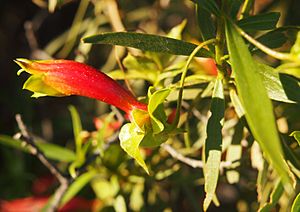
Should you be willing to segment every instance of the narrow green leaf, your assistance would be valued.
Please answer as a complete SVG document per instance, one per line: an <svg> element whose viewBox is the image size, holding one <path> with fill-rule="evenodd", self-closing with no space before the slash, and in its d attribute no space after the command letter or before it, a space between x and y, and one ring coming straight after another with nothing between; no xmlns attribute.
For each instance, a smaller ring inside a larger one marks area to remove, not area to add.
<svg viewBox="0 0 300 212"><path fill-rule="evenodd" d="M121 129L119 134L120 144L123 150L130 156L135 159L140 166L149 174L148 168L147 167L144 161L140 151L139 146L144 136L144 134L140 133L138 128L135 124L131 123L126 123Z"/></svg>
<svg viewBox="0 0 300 212"><path fill-rule="evenodd" d="M280 74L273 68L267 65L260 63L256 63L257 67L257 70L261 77L264 85L267 91L269 98L273 99L274 100L289 103L293 103L297 102L300 103L300 85L299 85L297 80L287 75L281 74Z"/></svg>
<svg viewBox="0 0 300 212"><path fill-rule="evenodd" d="M238 15L238 14L241 10L240 11L241 7L241 6L244 2L244 0L227 0L226 5L227 9L228 7L229 14L231 18L236 19L236 18ZM248 4L247 4L249 8L250 9L247 8L245 11L246 14L242 14L245 16L247 16L248 11L253 8L250 6L252 5L254 0L248 0Z"/></svg>
<svg viewBox="0 0 300 212"><path fill-rule="evenodd" d="M76 179L70 186L64 195L61 202L60 206L62 206L74 197L80 190L94 178L97 174L97 172L95 171L90 171L81 175L77 178Z"/></svg>
<svg viewBox="0 0 300 212"><path fill-rule="evenodd" d="M292 207L291 212L299 212L300 210L300 194L299 192L293 203Z"/></svg>
<svg viewBox="0 0 300 212"><path fill-rule="evenodd" d="M223 87L221 79L217 79L215 83L210 111L211 111L211 116L208 121L207 128L207 137L205 147L206 159L208 156L208 152L211 150L221 150L222 140L222 134L221 129L222 131L223 124L225 105Z"/></svg>
<svg viewBox="0 0 300 212"><path fill-rule="evenodd" d="M205 41L215 37L215 27L213 23L213 21L208 11L206 10L202 7L197 4L196 8L197 16L197 21L201 34L202 40ZM214 49L212 45L210 45L209 48L214 51Z"/></svg>
<svg viewBox="0 0 300 212"><path fill-rule="evenodd" d="M47 143L36 142L37 147L50 159L65 162L71 162L75 160L75 153L70 150L66 148L58 146L58 145ZM0 135L0 144L18 149L23 151L27 153L30 153L27 147L21 144L22 140L18 140L6 135Z"/></svg>
<svg viewBox="0 0 300 212"><path fill-rule="evenodd" d="M203 206L204 211L206 211L214 197L219 175L220 164L221 160L222 130L224 114L225 106L223 89L223 85L221 79L216 79L211 106L211 116L208 121L207 128L207 136L205 146L205 156L207 159L204 170L205 182L205 188L206 196L204 201Z"/></svg>
<svg viewBox="0 0 300 212"><path fill-rule="evenodd" d="M210 150L209 153L205 167L206 171L205 172L205 190L206 194L203 205L203 210L206 211L207 211L208 208L215 195L215 192L217 185L219 174L220 165L221 157L221 151L217 150Z"/></svg>
<svg viewBox="0 0 300 212"><path fill-rule="evenodd" d="M218 6L215 1L211 0L193 0L198 6L203 8L204 9L208 12L213 14L217 16L220 16L221 14L221 12Z"/></svg>
<svg viewBox="0 0 300 212"><path fill-rule="evenodd" d="M256 38L256 40L270 48L278 48L280 47L288 41L291 34L296 34L300 29L300 27L298 26L283 26L285 27L280 27L270 31ZM252 44L251 43L249 48L251 51L255 51L260 50ZM293 38L289 40L292 42L294 42Z"/></svg>
<svg viewBox="0 0 300 212"><path fill-rule="evenodd" d="M270 30L275 28L280 16L280 13L276 12L269 12L271 13L260 14L253 16L249 16L245 18L244 18L237 23L239 27L246 31L263 30Z"/></svg>
<svg viewBox="0 0 300 212"><path fill-rule="evenodd" d="M66 148L50 143L37 143L36 145L38 146L40 150L44 153L46 157L60 161L67 162L71 162L75 160L75 153L72 151Z"/></svg>
<svg viewBox="0 0 300 212"><path fill-rule="evenodd" d="M253 135L260 145L267 158L280 176L288 192L292 192L292 180L290 171L286 163L283 158L282 150L279 137L278 135L274 117L272 104L267 95L267 91L257 70L257 65L253 60L247 46L242 38L232 24L228 20L226 23L226 36L232 69L235 75L235 79L239 96L245 111L245 116Z"/></svg>
<svg viewBox="0 0 300 212"><path fill-rule="evenodd" d="M69 109L71 114L73 126L73 130L75 141L76 147L76 151L80 151L81 146L82 144L82 140L80 134L82 131L82 127L80 117L75 107L71 105L70 104Z"/></svg>
<svg viewBox="0 0 300 212"><path fill-rule="evenodd" d="M117 45L136 48L144 51L148 51L166 53L176 55L185 55L187 56L191 54L193 50L197 47L197 45L184 41L157 35L140 33L130 32L108 32L83 38L82 40L86 43L101 44ZM205 49L201 49L195 56L202 57L213 57L212 53Z"/></svg>

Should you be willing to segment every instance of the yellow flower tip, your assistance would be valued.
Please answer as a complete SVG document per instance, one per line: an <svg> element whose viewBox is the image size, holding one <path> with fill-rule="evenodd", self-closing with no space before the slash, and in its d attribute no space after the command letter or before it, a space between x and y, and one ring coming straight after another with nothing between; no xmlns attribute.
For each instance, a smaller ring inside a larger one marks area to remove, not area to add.
<svg viewBox="0 0 300 212"><path fill-rule="evenodd" d="M17 75L20 75L23 71L27 71L28 73L28 68L29 64L30 64L33 62L27 59L22 58L18 58L15 60L13 61L21 67L21 71L20 69L17 73Z"/></svg>

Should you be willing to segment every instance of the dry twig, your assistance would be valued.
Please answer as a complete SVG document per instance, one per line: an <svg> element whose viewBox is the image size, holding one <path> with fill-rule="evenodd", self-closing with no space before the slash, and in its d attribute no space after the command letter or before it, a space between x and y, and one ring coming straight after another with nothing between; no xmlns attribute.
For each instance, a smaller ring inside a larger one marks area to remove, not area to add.
<svg viewBox="0 0 300 212"><path fill-rule="evenodd" d="M36 145L33 138L32 137L28 131L24 123L23 122L20 114L16 114L16 120L22 136L21 138L26 144L31 154L35 155L49 170L52 174L56 177L60 184L59 188L56 190L50 203L46 210L49 212L56 211L58 209L63 196L67 190L71 182L68 178L64 176L58 168L52 163L49 160L44 154Z"/></svg>
<svg viewBox="0 0 300 212"><path fill-rule="evenodd" d="M161 147L166 151L174 158L194 168L203 168L204 166L203 161L199 160L194 160L196 159L189 158L183 155L176 150L174 148L167 144L163 143L162 145L161 143ZM232 164L232 162L230 161L222 161L220 165L220 170L224 169L225 168L229 168Z"/></svg>

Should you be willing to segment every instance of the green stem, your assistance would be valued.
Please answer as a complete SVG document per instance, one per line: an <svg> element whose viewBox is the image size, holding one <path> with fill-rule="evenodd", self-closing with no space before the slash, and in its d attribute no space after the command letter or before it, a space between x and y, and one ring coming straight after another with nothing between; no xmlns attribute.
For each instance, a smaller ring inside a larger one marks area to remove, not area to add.
<svg viewBox="0 0 300 212"><path fill-rule="evenodd" d="M252 7L253 3L253 1L251 0L245 0L243 5L241 11L239 18L239 20L243 19L246 14L248 15L251 7Z"/></svg>
<svg viewBox="0 0 300 212"><path fill-rule="evenodd" d="M292 55L288 53L277 52L277 51L271 49L259 42L253 38L240 28L236 25L234 23L234 26L239 33L247 40L252 44L256 46L259 49L265 53L279 60L297 61L297 58Z"/></svg>
<svg viewBox="0 0 300 212"><path fill-rule="evenodd" d="M192 60L199 50L203 48L203 47L216 42L216 39L211 39L202 43L195 48L188 58L188 59L185 66L181 76L180 84L180 88L177 102L176 115L174 120L172 124L172 128L176 128L179 122L181 105L182 103L183 93L185 77L186 77L189 66Z"/></svg>

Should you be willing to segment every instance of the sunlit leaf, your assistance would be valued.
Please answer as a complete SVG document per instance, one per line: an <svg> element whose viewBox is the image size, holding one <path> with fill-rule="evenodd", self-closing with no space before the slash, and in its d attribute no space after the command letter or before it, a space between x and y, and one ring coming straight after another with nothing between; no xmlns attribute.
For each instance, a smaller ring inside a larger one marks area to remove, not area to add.
<svg viewBox="0 0 300 212"><path fill-rule="evenodd" d="M143 192L144 190L144 184L142 183L138 183L134 185L132 191L130 195L130 202L129 204L130 208L134 211L141 211L141 209L144 204Z"/></svg>
<svg viewBox="0 0 300 212"><path fill-rule="evenodd" d="M240 145L230 145L227 150L226 157L226 161L231 161L231 162L236 164L234 167L232 166L231 168L236 168L238 165L239 167L239 162L237 163L237 161L241 159L242 153L242 146ZM229 183L232 184L236 183L239 181L240 175L238 171L236 170L227 170L226 172L226 176Z"/></svg>
<svg viewBox="0 0 300 212"><path fill-rule="evenodd" d="M273 99L274 100L289 103L296 103L294 102L300 103L300 87L299 82L295 79L287 75L277 73L275 69L267 65L260 63L256 63L258 72L262 78L263 84L265 87L267 91L269 98Z"/></svg>
<svg viewBox="0 0 300 212"><path fill-rule="evenodd" d="M295 55L296 57L300 58L300 31L299 33L298 31L296 40L295 42L291 49L291 54Z"/></svg>
<svg viewBox="0 0 300 212"><path fill-rule="evenodd" d="M226 23L226 35L228 50L229 50L230 60L235 77L238 93L244 109L246 118L250 128L255 138L259 143L267 158L281 177L284 184L288 192L292 192L292 180L290 176L292 176L288 167L282 156L282 150L277 130L273 113L273 108L271 102L268 97L266 89L257 71L257 65L253 60L247 46L232 24L228 20Z"/></svg>
<svg viewBox="0 0 300 212"><path fill-rule="evenodd" d="M295 131L291 133L290 136L293 136L295 138L299 145L300 147L300 131Z"/></svg>
<svg viewBox="0 0 300 212"><path fill-rule="evenodd" d="M300 193L298 193L298 194L294 201L292 206L292 210L290 211L295 212L299 212L300 210Z"/></svg>
<svg viewBox="0 0 300 212"><path fill-rule="evenodd" d="M270 201L263 206L260 210L260 212L267 212L271 211L271 209L275 207L278 202L284 191L284 188L281 182L279 181L278 181L273 190L270 196Z"/></svg>
<svg viewBox="0 0 300 212"><path fill-rule="evenodd" d="M31 96L36 98L46 96L66 96L50 86L49 86L43 82L45 81L42 80L43 76L42 74L40 75L33 75L29 77L25 83L24 82L23 89L25 89L33 92L35 93Z"/></svg>
<svg viewBox="0 0 300 212"><path fill-rule="evenodd" d="M191 54L193 50L197 47L197 45L184 41L166 37L157 35L140 33L130 32L108 32L83 38L83 42L87 43L100 44L118 45L123 46L136 48L144 51L148 51L166 53L176 55L185 55L187 56ZM212 53L205 49L202 49L195 55L201 57L213 57Z"/></svg>
<svg viewBox="0 0 300 212"><path fill-rule="evenodd" d="M215 192L219 176L220 163L221 159L221 151L217 150L210 150L208 154L207 163L206 161L205 170L206 168L205 175L205 189L206 195L204 200L203 207L204 211L207 211L208 208L215 195Z"/></svg>
<svg viewBox="0 0 300 212"><path fill-rule="evenodd" d="M186 19L184 20L179 24L172 28L167 35L167 37L168 37L180 40L182 39L182 33L187 23L187 20Z"/></svg>
<svg viewBox="0 0 300 212"><path fill-rule="evenodd" d="M131 72L135 72L133 73L138 76L143 74L142 78L154 83L157 77L158 73L158 68L154 61L148 58L144 57L133 56L130 54L129 54L124 58L123 63L127 70L126 76L131 74Z"/></svg>
<svg viewBox="0 0 300 212"><path fill-rule="evenodd" d="M120 190L119 182L118 181L117 176L113 175L109 180L101 176L97 177L96 177L91 181L91 185L96 195L99 199L104 200L108 199L113 198L117 195Z"/></svg>
<svg viewBox="0 0 300 212"><path fill-rule="evenodd" d="M166 89L163 89L156 91L149 95L148 111L151 119L151 123L154 135L155 134L157 134L163 131L164 129L164 123L166 123L166 120L167 118L164 111L163 104L163 103L172 90L168 88L164 88Z"/></svg>
<svg viewBox="0 0 300 212"><path fill-rule="evenodd" d="M114 200L113 206L114 206L115 211L120 212L127 212L126 203L124 197L122 195L118 195Z"/></svg>
<svg viewBox="0 0 300 212"><path fill-rule="evenodd" d="M135 124L131 123L127 123L122 127L120 132L119 134L120 144L123 150L130 156L135 159L140 166L149 174L149 172L139 149L139 146L144 136L144 134L140 133L138 128Z"/></svg>

